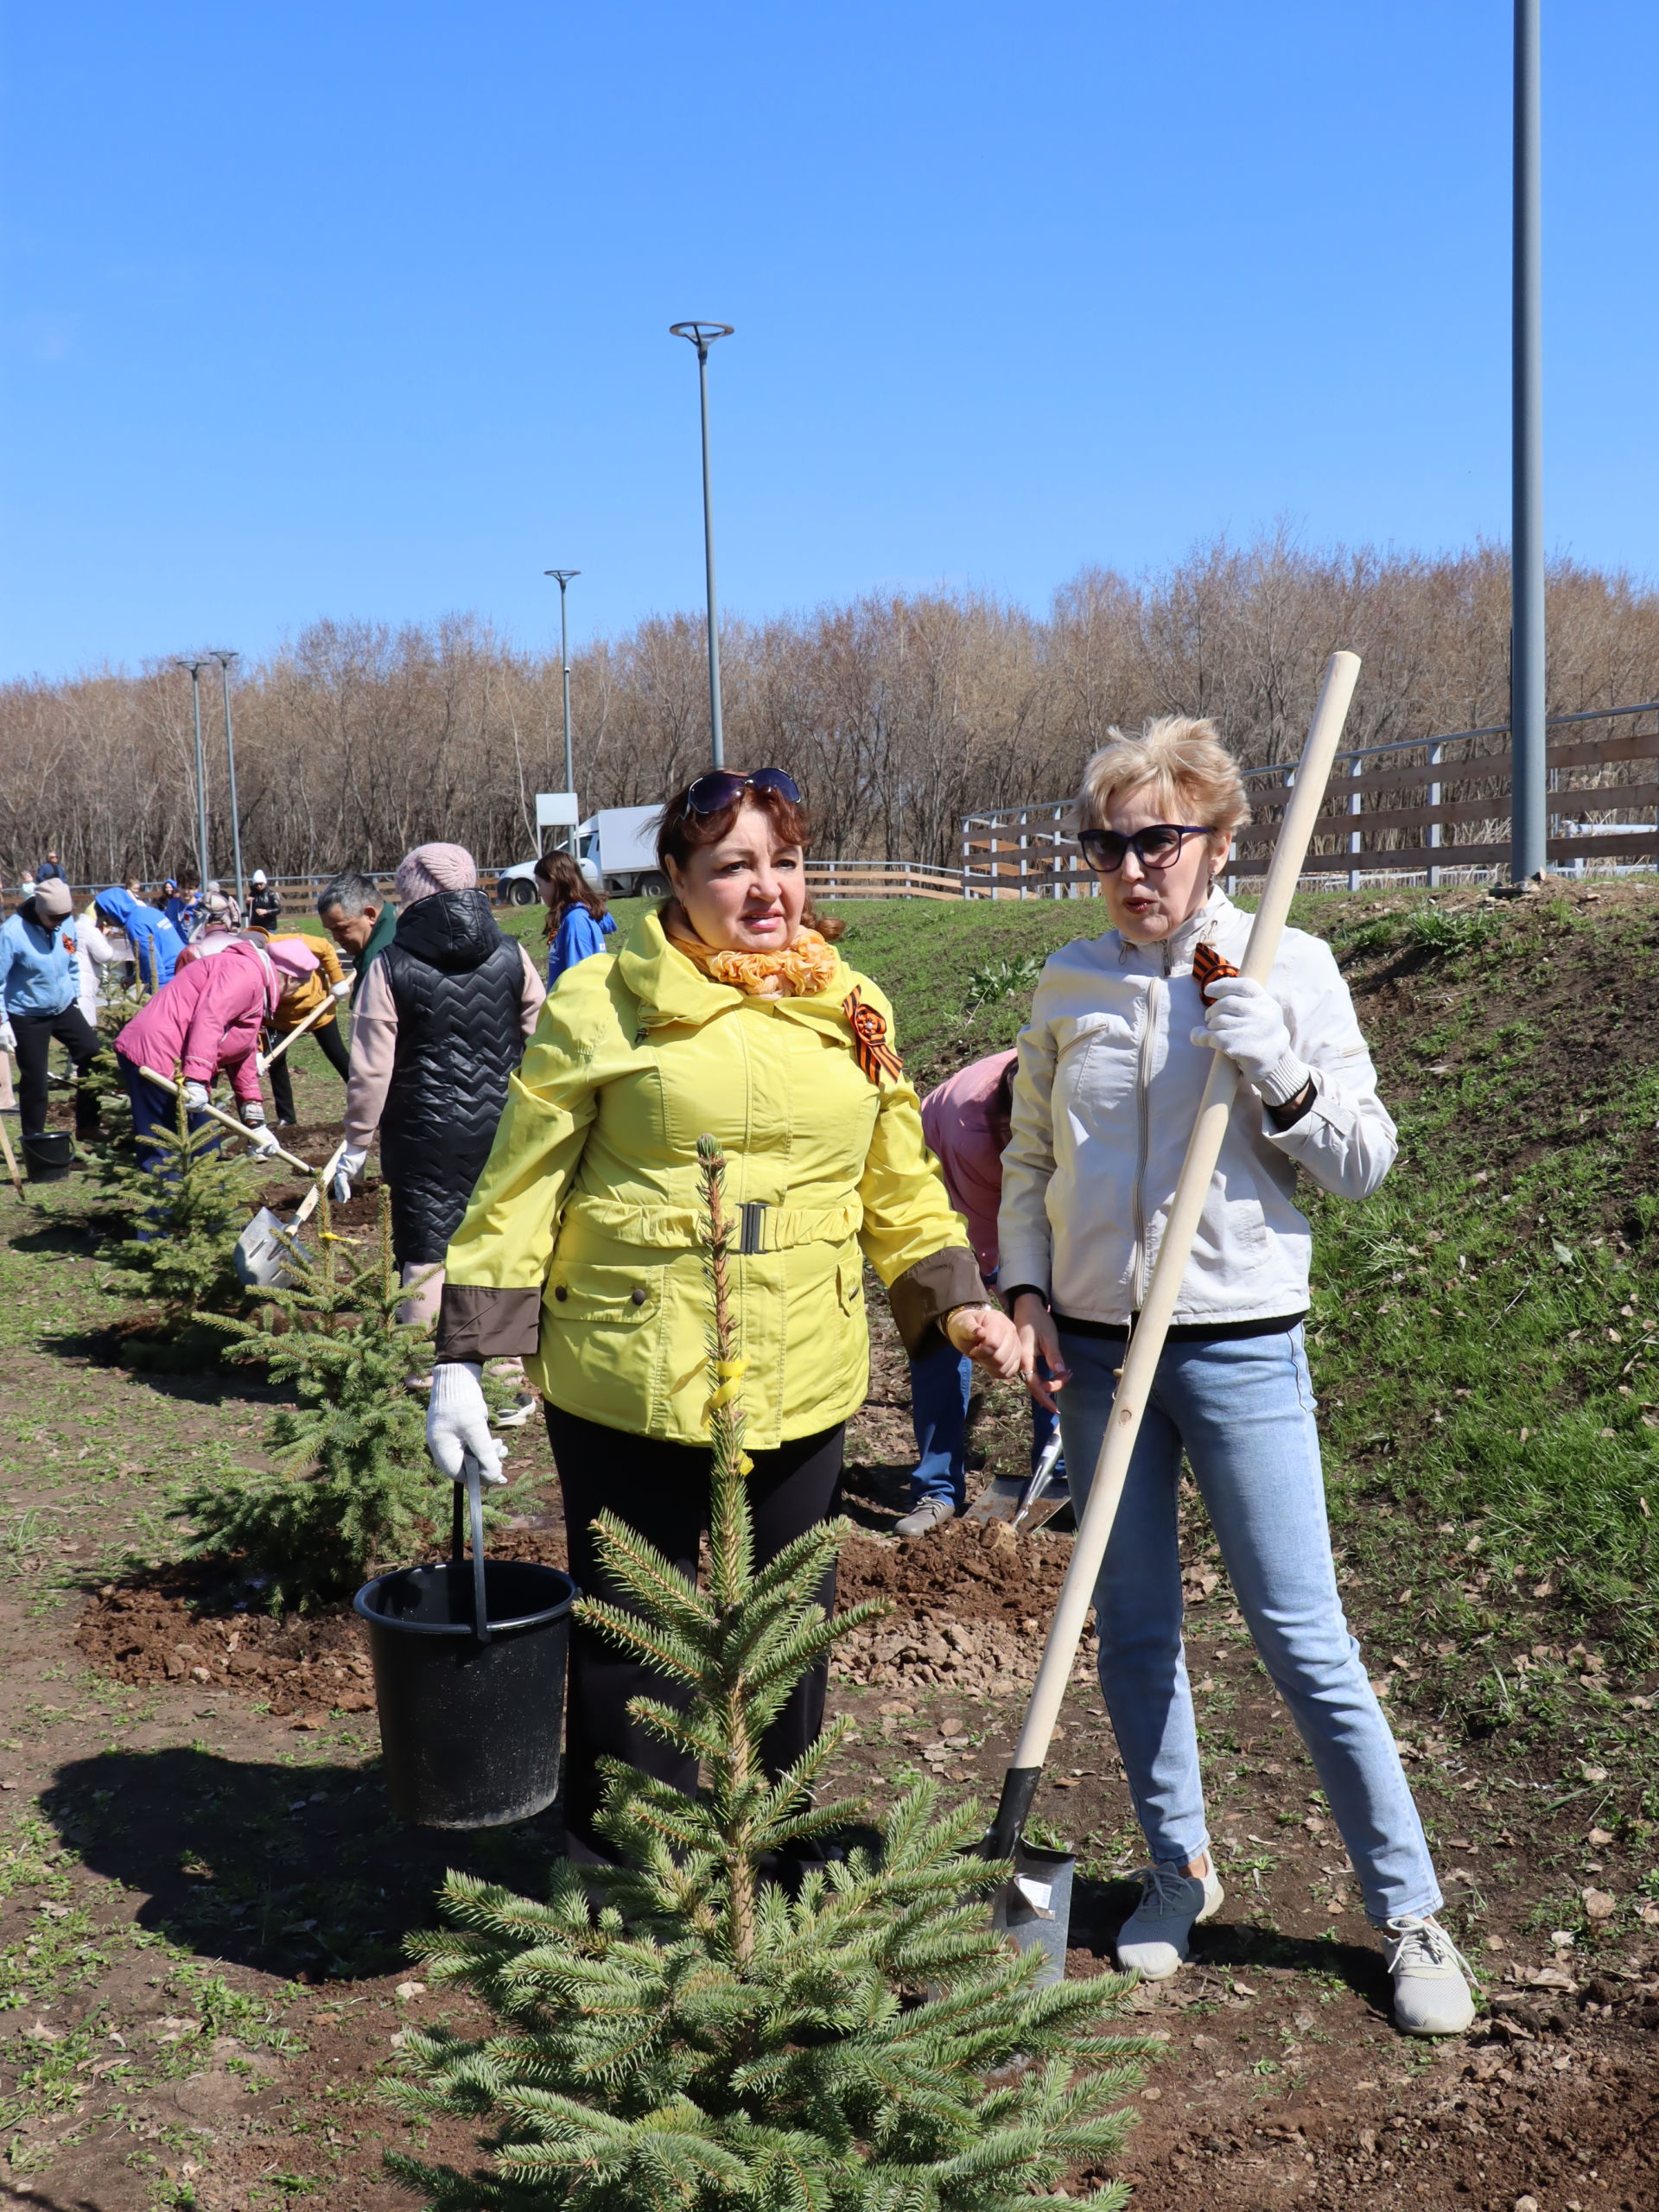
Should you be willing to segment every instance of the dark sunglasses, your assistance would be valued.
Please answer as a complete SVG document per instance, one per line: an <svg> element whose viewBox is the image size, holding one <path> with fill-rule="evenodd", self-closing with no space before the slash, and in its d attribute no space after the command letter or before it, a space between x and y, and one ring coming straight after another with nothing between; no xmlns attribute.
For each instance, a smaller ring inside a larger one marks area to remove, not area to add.
<svg viewBox="0 0 1659 2212"><path fill-rule="evenodd" d="M741 798L745 790L775 792L788 803L799 805L802 797L793 779L783 770L768 767L746 776L727 770L714 770L695 779L687 789L685 804L692 812L705 816L722 811Z"/></svg>
<svg viewBox="0 0 1659 2212"><path fill-rule="evenodd" d="M1144 869L1160 870L1173 865L1189 836L1211 836L1217 833L1207 826L1163 824L1150 825L1127 836L1111 830L1092 829L1079 830L1077 841L1088 866L1100 873L1114 873L1121 868L1128 850L1133 848Z"/></svg>

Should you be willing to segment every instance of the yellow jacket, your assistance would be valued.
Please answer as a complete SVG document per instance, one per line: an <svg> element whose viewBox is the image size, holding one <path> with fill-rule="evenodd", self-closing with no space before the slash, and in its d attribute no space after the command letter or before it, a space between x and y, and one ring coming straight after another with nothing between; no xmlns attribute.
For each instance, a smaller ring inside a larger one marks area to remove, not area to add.
<svg viewBox="0 0 1659 2212"><path fill-rule="evenodd" d="M273 1029L283 1034L298 1027L327 995L329 986L342 980L343 971L333 941L291 931L273 937L271 942L292 941L304 945L317 956L320 964L292 994L283 997L272 1020ZM324 1027L336 1017L332 1012L313 1027Z"/></svg>
<svg viewBox="0 0 1659 2212"><path fill-rule="evenodd" d="M841 961L827 989L810 997L760 1000L715 982L666 941L655 912L637 922L617 953L583 961L558 979L514 1078L491 1154L449 1251L437 1350L440 1359L524 1355L531 1382L559 1408L615 1429L690 1444L707 1443L709 1296L700 1244L696 1140L712 1133L727 1153L727 1204L744 1232L732 1266L749 1447L759 1450L831 1427L855 1411L868 1392L868 1346L861 1286L866 1257L889 1290L896 1321L912 1348L938 1344L937 1323L954 1306L983 1299L977 1268L923 1135L916 1093L904 1077L861 1069L844 1003L853 991L891 1022L882 993Z"/></svg>

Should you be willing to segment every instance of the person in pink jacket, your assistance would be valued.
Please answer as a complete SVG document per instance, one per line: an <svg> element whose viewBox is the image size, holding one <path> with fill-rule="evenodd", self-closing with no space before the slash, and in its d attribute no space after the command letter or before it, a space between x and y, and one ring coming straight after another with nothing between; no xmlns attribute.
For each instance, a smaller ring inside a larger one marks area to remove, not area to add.
<svg viewBox="0 0 1659 2212"><path fill-rule="evenodd" d="M159 1170L166 1160L160 1147L144 1143L158 1122L171 1128L176 1110L172 1095L141 1073L144 1067L182 1083L193 1128L200 1125L216 1077L226 1073L255 1152L267 1153L276 1148L261 1096L257 1056L263 1027L285 993L296 989L318 964L315 954L295 939L273 947L239 937L207 957L181 967L123 1028L115 1039L118 1065L131 1104L141 1161Z"/></svg>

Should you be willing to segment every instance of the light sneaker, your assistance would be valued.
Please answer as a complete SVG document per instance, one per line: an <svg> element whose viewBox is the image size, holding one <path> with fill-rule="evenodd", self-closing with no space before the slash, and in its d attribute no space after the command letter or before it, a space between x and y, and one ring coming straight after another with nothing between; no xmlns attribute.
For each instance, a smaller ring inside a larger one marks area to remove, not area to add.
<svg viewBox="0 0 1659 2212"><path fill-rule="evenodd" d="M1152 1866L1141 1870L1142 1893L1140 1904L1119 1931L1116 1947L1120 1966L1154 1981L1173 1976L1186 1958L1192 1927L1210 1920L1221 1907L1225 1893L1211 1864L1202 1878L1187 1874L1180 1866Z"/></svg>
<svg viewBox="0 0 1659 2212"><path fill-rule="evenodd" d="M923 1498L911 1511L895 1523L895 1533L901 1537L912 1539L925 1536L938 1526L956 1516L956 1508L950 1499L937 1495Z"/></svg>
<svg viewBox="0 0 1659 2212"><path fill-rule="evenodd" d="M1385 1958L1393 1985L1395 2024L1402 2032L1421 2036L1448 2036L1465 2032L1474 2021L1475 2009L1469 1983L1478 1980L1448 1935L1433 1916L1402 1916L1386 1922L1384 1934Z"/></svg>
<svg viewBox="0 0 1659 2212"><path fill-rule="evenodd" d="M530 1421L540 1410L542 1401L538 1395L527 1390L520 1393L512 1405L492 1416L492 1425L498 1428L518 1427Z"/></svg>

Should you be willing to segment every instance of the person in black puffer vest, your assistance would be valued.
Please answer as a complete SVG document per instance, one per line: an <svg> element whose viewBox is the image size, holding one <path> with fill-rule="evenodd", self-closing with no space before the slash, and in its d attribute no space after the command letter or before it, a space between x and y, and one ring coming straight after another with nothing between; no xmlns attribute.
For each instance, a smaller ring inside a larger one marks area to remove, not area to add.
<svg viewBox="0 0 1659 2212"><path fill-rule="evenodd" d="M353 1014L345 1125L346 1143L332 1189L337 1200L347 1198L378 1128L382 1170L391 1190L393 1253L404 1284L416 1287L398 1318L414 1325L436 1318L448 1247L489 1153L509 1085L546 995L530 955L497 924L469 854L453 843L430 843L411 850L396 873L400 908L392 940L373 958L360 982Z"/></svg>

